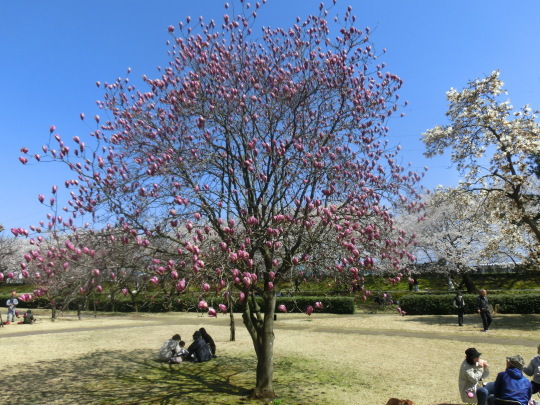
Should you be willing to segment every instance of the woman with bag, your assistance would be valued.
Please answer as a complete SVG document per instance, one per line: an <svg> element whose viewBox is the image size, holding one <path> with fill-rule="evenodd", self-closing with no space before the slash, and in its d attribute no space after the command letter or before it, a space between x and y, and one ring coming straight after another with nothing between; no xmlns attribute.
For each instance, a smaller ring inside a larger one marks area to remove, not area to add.
<svg viewBox="0 0 540 405"><path fill-rule="evenodd" d="M479 359L481 354L475 348L469 348L465 351L466 357L461 365L459 373L459 388L461 399L464 403L483 405L486 405L489 393L488 389L479 385L481 381L489 376L489 367L487 361Z"/></svg>

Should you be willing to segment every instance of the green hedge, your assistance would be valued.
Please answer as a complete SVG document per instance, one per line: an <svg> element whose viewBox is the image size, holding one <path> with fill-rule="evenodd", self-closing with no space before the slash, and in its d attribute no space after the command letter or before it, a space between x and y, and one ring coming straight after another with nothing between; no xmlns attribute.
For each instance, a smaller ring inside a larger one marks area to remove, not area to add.
<svg viewBox="0 0 540 405"><path fill-rule="evenodd" d="M309 305L314 306L315 302L321 302L323 305L323 310L315 309L314 313L319 312L337 314L354 314L356 306L353 297L277 297L277 305L285 305L289 313L290 312L304 312Z"/></svg>
<svg viewBox="0 0 540 405"><path fill-rule="evenodd" d="M355 310L355 303L353 297L276 297L276 307L280 305L285 305L288 312L294 312L298 313L306 311L308 305L314 306L317 301L323 303L323 309L318 309L314 308L314 313L353 314ZM95 310L102 312L109 312L113 311L120 312L133 312L137 309L141 312L149 312L156 313L169 311L165 300L161 297L157 297L152 300L146 300L142 297L133 302L131 299L121 299L114 302L114 308L110 300L103 296L96 297ZM175 311L197 311L198 296L192 295L180 296L180 302L175 301L170 310ZM50 304L48 300L44 298L37 298L30 302L20 302L18 307L25 308L50 308ZM218 310L218 304L225 303L222 297L208 297L206 300L210 306ZM66 310L76 310L78 303L73 301ZM235 312L241 312L241 305L236 302L232 310ZM256 297L257 302L264 310L264 303L262 297ZM89 310L94 310L94 304L91 300L87 308ZM10 296L0 296L0 302L5 302ZM62 308L63 303L58 300L57 305L58 309Z"/></svg>
<svg viewBox="0 0 540 405"><path fill-rule="evenodd" d="M453 305L453 301L455 294L410 294L401 298L399 304L402 309L411 315L444 315L457 314ZM496 294L488 295L489 302L500 314L540 314L540 293L523 293L521 294ZM466 304L465 313L476 313L476 304L478 295L468 294L463 295Z"/></svg>

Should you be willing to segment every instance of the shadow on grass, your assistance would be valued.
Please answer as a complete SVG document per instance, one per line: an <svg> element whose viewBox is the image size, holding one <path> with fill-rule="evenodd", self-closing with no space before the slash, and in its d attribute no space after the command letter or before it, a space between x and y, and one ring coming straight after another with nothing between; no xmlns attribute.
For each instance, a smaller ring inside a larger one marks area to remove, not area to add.
<svg viewBox="0 0 540 405"><path fill-rule="evenodd" d="M536 314L512 314L500 315L494 314L494 323L493 325L500 329L512 329L524 331L537 331L540 327L540 315ZM426 315L424 316L417 316L405 319L409 322L419 323L431 325L453 325L457 324L457 316ZM477 324L479 328L483 325L479 314L465 314L464 320L466 324Z"/></svg>
<svg viewBox="0 0 540 405"><path fill-rule="evenodd" d="M0 394L0 403L49 404L231 404L247 403L249 391L254 386L256 363L254 359L239 358L235 359L220 357L206 363L185 363L171 365L154 360L154 353L135 351L103 351L57 363L36 361L33 365L15 366L9 369L3 368L2 377L3 390ZM313 403L312 392L304 391L305 383L301 381L309 371L298 367L286 360L276 364L274 389L286 397L289 404ZM283 385L277 382L281 377L284 381ZM291 375L299 381L291 381ZM276 370L281 368L281 374Z"/></svg>

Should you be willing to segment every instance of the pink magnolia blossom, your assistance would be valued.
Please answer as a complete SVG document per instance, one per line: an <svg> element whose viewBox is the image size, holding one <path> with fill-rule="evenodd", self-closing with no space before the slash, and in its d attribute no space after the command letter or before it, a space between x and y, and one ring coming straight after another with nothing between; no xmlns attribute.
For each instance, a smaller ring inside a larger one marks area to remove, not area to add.
<svg viewBox="0 0 540 405"><path fill-rule="evenodd" d="M278 306L278 310L285 313L287 312L287 309L285 305L282 304Z"/></svg>
<svg viewBox="0 0 540 405"><path fill-rule="evenodd" d="M314 310L313 306L309 305L308 305L306 309L306 314L310 316L313 312Z"/></svg>
<svg viewBox="0 0 540 405"><path fill-rule="evenodd" d="M202 300L198 302L198 308L203 310L208 308L208 303L206 301Z"/></svg>
<svg viewBox="0 0 540 405"><path fill-rule="evenodd" d="M223 304L219 304L219 309L222 313L226 313L227 311L227 306Z"/></svg>
<svg viewBox="0 0 540 405"><path fill-rule="evenodd" d="M209 309L208 307L208 316L211 317L217 317L217 312L214 308L210 307Z"/></svg>

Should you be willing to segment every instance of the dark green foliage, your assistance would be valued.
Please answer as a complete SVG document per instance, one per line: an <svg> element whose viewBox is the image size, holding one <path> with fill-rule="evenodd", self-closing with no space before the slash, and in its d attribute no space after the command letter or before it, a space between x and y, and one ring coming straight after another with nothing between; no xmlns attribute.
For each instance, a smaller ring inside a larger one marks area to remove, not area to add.
<svg viewBox="0 0 540 405"><path fill-rule="evenodd" d="M496 299L492 299L492 305L498 305L500 313L515 314L540 314L540 293L524 293L526 294L498 295Z"/></svg>
<svg viewBox="0 0 540 405"><path fill-rule="evenodd" d="M410 315L445 315L456 314L456 310L453 305L454 294L411 294L404 296L400 299L400 307ZM496 309L498 313L507 314L536 314L540 313L540 293L524 293L520 294L492 294L488 295L489 303ZM466 305L465 313L476 313L476 303L478 295L470 294L463 294Z"/></svg>
<svg viewBox="0 0 540 405"><path fill-rule="evenodd" d="M158 296L151 298L138 297L134 302L129 297L120 299L114 301L114 305L110 300L104 296L96 296L95 301L95 310L102 312L133 312L137 310L141 312L150 312L154 313L171 311L196 311L199 299L197 295L182 295L179 302L176 301L170 309L163 298ZM284 304L289 312L305 312L308 305L314 306L314 313L353 314L355 309L355 303L353 297L277 297L277 306ZM50 308L51 306L48 300L44 298L37 298L30 302L20 302L19 307L26 308ZM226 304L222 297L207 297L208 306L218 309L218 305L222 303ZM72 301L66 309L63 302L57 301L57 308L65 310L76 310L78 303ZM241 312L241 306L237 301L233 307L233 312ZM94 303L92 298L89 302L85 310L94 310ZM315 302L320 301L323 305L323 310L315 309ZM264 309L262 298L258 297L256 299L259 306ZM0 296L0 302L4 302L10 297L10 295Z"/></svg>
<svg viewBox="0 0 540 405"><path fill-rule="evenodd" d="M310 305L314 307L314 312L340 314L353 314L355 310L355 303L353 297L278 297L276 305L285 305L289 313L290 312L305 312L308 305ZM315 308L315 302L321 302L323 305L323 309L321 310Z"/></svg>

